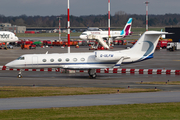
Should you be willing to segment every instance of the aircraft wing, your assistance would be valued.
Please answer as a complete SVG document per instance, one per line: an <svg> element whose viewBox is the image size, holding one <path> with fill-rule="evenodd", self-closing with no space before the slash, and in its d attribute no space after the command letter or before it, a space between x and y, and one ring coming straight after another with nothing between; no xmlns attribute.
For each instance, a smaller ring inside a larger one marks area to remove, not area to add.
<svg viewBox="0 0 180 120"><path fill-rule="evenodd" d="M119 61L115 64L113 68L119 68L124 59L127 59L131 57L123 56L122 56Z"/></svg>
<svg viewBox="0 0 180 120"><path fill-rule="evenodd" d="M64 69L77 70L83 70L96 69L105 69L109 67L107 66L93 66L85 67L81 67L77 66L79 67L75 66L68 66L66 67L67 66L63 67Z"/></svg>

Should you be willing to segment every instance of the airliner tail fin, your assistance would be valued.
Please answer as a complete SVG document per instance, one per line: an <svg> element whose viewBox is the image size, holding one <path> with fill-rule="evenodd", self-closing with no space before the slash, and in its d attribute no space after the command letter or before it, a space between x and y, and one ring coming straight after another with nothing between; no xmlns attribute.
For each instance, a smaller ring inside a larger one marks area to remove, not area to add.
<svg viewBox="0 0 180 120"><path fill-rule="evenodd" d="M129 18L129 19L121 33L121 35L125 37L129 35L131 35L131 30L132 22L132 18Z"/></svg>

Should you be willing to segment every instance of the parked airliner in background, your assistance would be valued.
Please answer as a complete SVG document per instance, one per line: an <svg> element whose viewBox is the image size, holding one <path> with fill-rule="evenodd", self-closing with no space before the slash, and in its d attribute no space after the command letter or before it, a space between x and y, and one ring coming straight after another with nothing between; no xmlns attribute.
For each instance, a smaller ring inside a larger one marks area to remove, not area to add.
<svg viewBox="0 0 180 120"><path fill-rule="evenodd" d="M15 42L19 40L17 36L15 36L15 34L11 32L7 31L0 31L0 42L5 42L6 45L5 46L6 48L7 43L10 42Z"/></svg>
<svg viewBox="0 0 180 120"><path fill-rule="evenodd" d="M59 53L53 54L26 54L21 56L17 59L13 61L6 64L6 67L10 68L14 68L21 69L21 70L31 68L35 69L42 68L61 68L73 70L88 70L88 71L90 78L96 78L96 69L116 68L120 67L121 64L128 64L138 62L152 58L153 58L153 54L157 45L159 39L161 35L165 34L169 34L167 32L153 31L146 31L139 39L133 47L129 49L116 51L99 51L80 53L69 53L57 54ZM18 77L22 77L20 72L18 76Z"/></svg>
<svg viewBox="0 0 180 120"><path fill-rule="evenodd" d="M132 34L131 32L132 18L129 18L129 19L124 28L122 31L110 31L110 37L114 39L119 39L123 38ZM90 35L99 35L100 36L104 39L108 39L109 38L108 33L108 31L104 31L100 30L102 31L86 31L82 33L79 37L81 38L79 39L86 40L89 38L86 38Z"/></svg>

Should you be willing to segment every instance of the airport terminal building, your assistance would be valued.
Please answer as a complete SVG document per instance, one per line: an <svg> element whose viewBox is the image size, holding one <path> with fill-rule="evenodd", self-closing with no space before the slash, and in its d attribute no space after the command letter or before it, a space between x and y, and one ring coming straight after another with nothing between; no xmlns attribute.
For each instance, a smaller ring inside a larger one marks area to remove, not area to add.
<svg viewBox="0 0 180 120"><path fill-rule="evenodd" d="M11 23L0 23L0 31L10 31L14 33L25 33L26 29L26 26L19 26L13 25L12 27Z"/></svg>

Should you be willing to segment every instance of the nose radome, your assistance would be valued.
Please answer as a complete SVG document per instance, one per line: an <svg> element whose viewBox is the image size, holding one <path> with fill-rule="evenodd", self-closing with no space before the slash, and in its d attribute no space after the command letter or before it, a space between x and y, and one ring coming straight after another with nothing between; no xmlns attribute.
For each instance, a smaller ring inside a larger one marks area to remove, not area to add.
<svg viewBox="0 0 180 120"><path fill-rule="evenodd" d="M9 63L8 63L4 65L7 67L9 67Z"/></svg>
<svg viewBox="0 0 180 120"><path fill-rule="evenodd" d="M18 40L17 36L15 39Z"/></svg>
<svg viewBox="0 0 180 120"><path fill-rule="evenodd" d="M82 39L82 35L78 36L81 38L79 39Z"/></svg>
<svg viewBox="0 0 180 120"><path fill-rule="evenodd" d="M12 67L12 63L10 62L5 65L7 67Z"/></svg>
<svg viewBox="0 0 180 120"><path fill-rule="evenodd" d="M82 35L80 35L80 39L84 40L86 38Z"/></svg>

